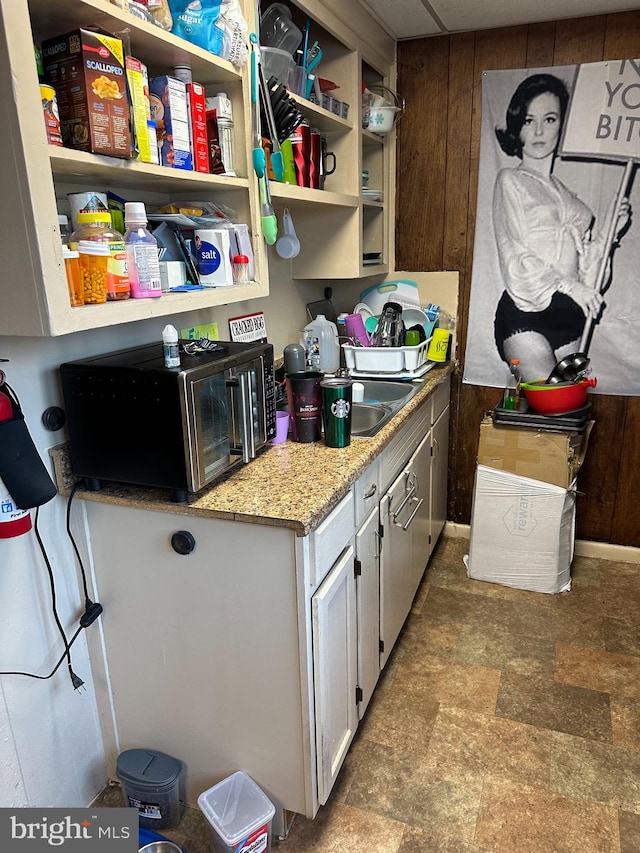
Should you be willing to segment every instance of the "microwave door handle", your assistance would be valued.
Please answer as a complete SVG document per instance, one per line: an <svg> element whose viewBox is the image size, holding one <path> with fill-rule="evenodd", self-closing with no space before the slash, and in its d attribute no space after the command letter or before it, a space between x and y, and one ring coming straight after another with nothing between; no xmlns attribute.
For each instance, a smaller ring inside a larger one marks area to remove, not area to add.
<svg viewBox="0 0 640 853"><path fill-rule="evenodd" d="M240 407L242 438L243 443L242 452L243 462L247 463L256 456L253 411L250 381L249 375L243 372L239 374L240 390Z"/></svg>

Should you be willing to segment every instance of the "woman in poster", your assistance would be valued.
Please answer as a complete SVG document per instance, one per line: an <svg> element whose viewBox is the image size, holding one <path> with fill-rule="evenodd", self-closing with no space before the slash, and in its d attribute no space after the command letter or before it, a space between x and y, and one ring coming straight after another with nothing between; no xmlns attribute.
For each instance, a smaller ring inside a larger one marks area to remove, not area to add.
<svg viewBox="0 0 640 853"><path fill-rule="evenodd" d="M604 301L596 282L606 245L606 231L593 232L593 215L591 209L551 173L569 100L566 86L558 77L545 73L528 76L516 89L507 108L505 127L494 129L503 153L521 160L515 168L502 169L497 175L493 199L493 219L500 266L505 288L496 310L494 327L496 344L501 357L507 363L518 357L523 380L546 379L559 359L578 350L587 317L597 318ZM629 217L629 202L624 198L618 213L617 234L624 228Z"/></svg>

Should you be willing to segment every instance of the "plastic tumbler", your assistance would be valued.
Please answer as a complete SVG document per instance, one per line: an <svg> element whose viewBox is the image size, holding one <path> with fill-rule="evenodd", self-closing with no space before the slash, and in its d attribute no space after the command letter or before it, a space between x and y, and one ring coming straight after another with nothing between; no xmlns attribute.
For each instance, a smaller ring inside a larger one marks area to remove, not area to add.
<svg viewBox="0 0 640 853"><path fill-rule="evenodd" d="M427 359L436 362L447 362L447 354L450 336L450 331L446 329L436 328L433 332L427 352Z"/></svg>
<svg viewBox="0 0 640 853"><path fill-rule="evenodd" d="M328 378L321 381L322 395L322 406L325 435L325 444L330 447L341 448L350 445L351 431L352 385L351 380Z"/></svg>
<svg viewBox="0 0 640 853"><path fill-rule="evenodd" d="M355 340L361 345L367 347L370 345L369 335L368 334L365 327L363 318L361 314L357 313L345 316L345 330L348 337Z"/></svg>
<svg viewBox="0 0 640 853"><path fill-rule="evenodd" d="M308 371L299 373L293 373L286 376L286 385L292 437L295 442L308 443L319 441L321 437L322 416L321 411L322 401L321 384L324 374L318 371Z"/></svg>
<svg viewBox="0 0 640 853"><path fill-rule="evenodd" d="M289 420L290 420L288 412L282 411L276 411L276 436L271 440L273 444L282 443L286 441L289 427Z"/></svg>

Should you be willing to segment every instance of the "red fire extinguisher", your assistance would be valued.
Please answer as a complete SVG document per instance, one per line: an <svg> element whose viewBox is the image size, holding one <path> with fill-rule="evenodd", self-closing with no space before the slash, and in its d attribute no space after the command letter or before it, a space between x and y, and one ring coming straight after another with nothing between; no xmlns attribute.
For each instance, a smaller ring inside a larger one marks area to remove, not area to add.
<svg viewBox="0 0 640 853"><path fill-rule="evenodd" d="M17 507L12 497L9 493L3 481L0 478L0 540L18 536L31 530L32 526L30 510L24 510ZM11 400L5 393L0 390L0 421L8 420L14 417L13 405ZM0 371L0 385L4 377L2 371Z"/></svg>

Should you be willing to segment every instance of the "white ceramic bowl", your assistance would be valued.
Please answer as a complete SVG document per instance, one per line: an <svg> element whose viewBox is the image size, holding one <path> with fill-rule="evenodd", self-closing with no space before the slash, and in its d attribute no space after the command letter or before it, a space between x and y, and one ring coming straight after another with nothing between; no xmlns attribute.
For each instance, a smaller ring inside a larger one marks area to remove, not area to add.
<svg viewBox="0 0 640 853"><path fill-rule="evenodd" d="M402 314L402 318L405 328L408 329L415 325L422 325L426 331L426 326L430 324L430 322L425 312L417 308L404 308Z"/></svg>

